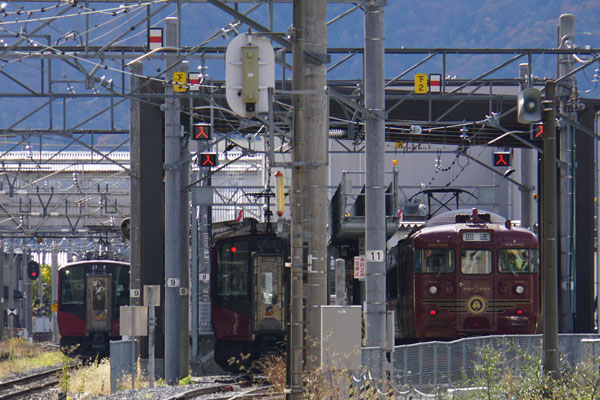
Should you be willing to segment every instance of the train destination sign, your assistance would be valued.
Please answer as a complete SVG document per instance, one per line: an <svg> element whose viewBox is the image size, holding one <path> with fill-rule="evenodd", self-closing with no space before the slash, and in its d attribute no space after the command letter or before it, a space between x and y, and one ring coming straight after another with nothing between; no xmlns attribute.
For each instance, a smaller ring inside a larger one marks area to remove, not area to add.
<svg viewBox="0 0 600 400"><path fill-rule="evenodd" d="M489 232L464 232L462 235L462 240L465 242L487 242L491 241L491 236Z"/></svg>

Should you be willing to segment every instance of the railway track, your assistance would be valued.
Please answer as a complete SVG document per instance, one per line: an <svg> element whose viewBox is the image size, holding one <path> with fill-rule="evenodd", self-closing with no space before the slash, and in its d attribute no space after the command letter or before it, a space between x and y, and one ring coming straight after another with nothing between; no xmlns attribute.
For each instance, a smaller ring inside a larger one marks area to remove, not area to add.
<svg viewBox="0 0 600 400"><path fill-rule="evenodd" d="M192 389L167 398L166 400L198 400L202 399L211 400L243 400L266 399L274 399L278 398L268 394L270 386L263 386L243 389L236 385L225 384L208 387Z"/></svg>
<svg viewBox="0 0 600 400"><path fill-rule="evenodd" d="M23 398L31 394L44 391L59 384L59 378L58 374L62 371L62 368L53 368L53 369L0 383L0 400Z"/></svg>

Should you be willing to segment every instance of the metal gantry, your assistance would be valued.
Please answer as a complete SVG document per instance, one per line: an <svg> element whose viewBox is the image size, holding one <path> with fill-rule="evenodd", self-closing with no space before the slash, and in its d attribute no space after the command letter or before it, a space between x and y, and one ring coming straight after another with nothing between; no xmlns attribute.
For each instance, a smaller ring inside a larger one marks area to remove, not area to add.
<svg viewBox="0 0 600 400"><path fill-rule="evenodd" d="M330 78L327 82L329 138L350 152L363 152L372 124L382 124L386 141L397 142L405 155L411 154L409 145L437 144L454 147L458 156L475 160L468 151L475 146L516 147L541 152L540 144L530 140L530 128L516 123L514 95L523 87L542 87L547 64L554 63L558 56L578 64L561 72L558 83L573 79L575 74L595 66L600 59L600 50L562 45L555 49L526 48L512 49L427 49L383 48L385 60L403 66L398 70L388 70L389 79L384 78L384 104L372 104L365 98L370 82L363 81L362 68L353 69L351 62L360 57L363 66L369 45L327 49L327 54L305 54L307 47L290 40L298 31L277 32L274 21L277 6L302 3L291 0L193 0L123 3L117 0L49 3L25 0L18 3L9 2L0 11L0 77L2 84L1 98L6 107L0 110L0 192L0 235L8 239L59 238L91 238L118 241L120 222L130 215L129 194L129 105L131 98L144 102L159 95L166 104L176 100L181 104L180 120L189 135L193 122L211 122L216 137L208 146L222 154L223 164L213 171L195 170L187 187L192 190L192 204L207 212L206 204L194 204L196 189L210 181L227 217L241 209L260 216L260 206L249 194L262 190L269 179L262 174L271 167L266 160L295 171L296 188L292 196L301 196L305 165L294 164L293 154L304 160L310 158L301 148L305 125L297 119L304 87L292 84L290 70L307 60L315 65L326 62ZM225 47L230 37L248 29L273 40L278 66L272 113L251 119L234 116L225 101L223 76ZM132 74L170 89L174 73L184 61L201 72L199 90L176 95L164 90L157 94L141 94L131 89L129 79ZM149 27L164 27L166 17L177 16L175 29L178 40L150 53L146 39ZM591 124L581 124L572 115L582 101L574 91L569 93L558 117L578 132L598 140ZM326 24L333 25L353 13L381 6L386 2L373 1L357 4L356 0L329 0L341 7L340 13ZM440 74L440 92L415 94L413 74L423 72ZM213 11L222 28L211 31L193 25L199 12ZM473 67L474 77L456 77L457 65L476 56L484 68ZM292 260L292 267L303 267L304 232L292 230L299 260ZM245 184L229 185L225 182L241 172L247 174ZM527 63L527 73L519 76L517 63ZM131 60L139 60L143 67L132 72ZM300 215L295 224L302 226L311 222ZM256 11L268 8L267 23ZM506 178L522 189L529 185ZM268 146L258 144L266 142L268 133L273 133ZM586 106L596 109L596 101L587 101ZM189 151L192 158L200 148ZM380 240L371 251L381 248ZM563 157L572 166L576 161Z"/></svg>

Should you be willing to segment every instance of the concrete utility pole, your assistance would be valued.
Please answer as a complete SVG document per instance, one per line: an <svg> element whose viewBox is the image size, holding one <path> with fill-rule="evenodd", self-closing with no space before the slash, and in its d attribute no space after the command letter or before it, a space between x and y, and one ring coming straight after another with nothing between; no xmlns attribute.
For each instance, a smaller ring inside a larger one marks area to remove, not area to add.
<svg viewBox="0 0 600 400"><path fill-rule="evenodd" d="M14 252L14 248L11 240L9 247L8 256L9 279L8 284L9 295L8 293L8 310L16 310L14 299L14 292L16 284L16 278L17 274L15 273L16 261L16 256ZM15 325L16 315L13 313L9 313L7 319L8 317L8 324L9 332L8 337L10 338L14 337L15 333Z"/></svg>
<svg viewBox="0 0 600 400"><path fill-rule="evenodd" d="M526 187L531 188L535 187L537 175L535 172L537 168L537 154L535 150L528 148L524 148L520 150L520 165L521 183ZM521 209L521 214L520 218L522 227L532 228L532 203L533 205L532 191L520 187ZM532 78L529 63L523 63L519 65L519 77L522 81L521 90L532 87Z"/></svg>
<svg viewBox="0 0 600 400"><path fill-rule="evenodd" d="M4 301L4 270L5 262L4 243L0 239L0 293L1 299L0 303L1 307L0 312L0 341L4 339L4 308L5 310Z"/></svg>
<svg viewBox="0 0 600 400"><path fill-rule="evenodd" d="M58 247L56 243L51 244L51 262L52 284L52 294L51 305L57 305L58 301ZM57 311L52 311L52 343L58 343L59 339L58 334L58 330Z"/></svg>
<svg viewBox="0 0 600 400"><path fill-rule="evenodd" d="M140 230L141 214L141 181L140 177L141 169L141 155L140 148L141 136L140 109L141 105L138 97L134 95L130 100L130 167L131 171L130 184L130 272L130 290L137 289L141 292L143 289L140 276L141 272L141 234ZM143 65L140 61L131 65L130 70L130 89L132 93L137 92L140 85L142 84L140 76L143 75ZM141 296L139 297L130 297L130 306L141 306Z"/></svg>
<svg viewBox="0 0 600 400"><path fill-rule="evenodd" d="M574 244L573 235L574 199L574 149L573 132L570 124L561 124L559 137L560 159L564 165L560 169L560 201L559 205L561 210L559 227L560 231L560 284L559 303L560 315L559 324L560 332L573 332L573 309L571 297L572 293L571 288L574 265L573 264L573 248ZM571 119L576 120L576 112L571 106L571 95L573 91L575 80L573 75L559 83L557 90L557 97L559 101L559 112L570 117ZM574 40L575 24L575 17L571 14L562 14L560 18L558 45L560 49L571 49ZM568 55L558 55L558 79L573 71L572 57Z"/></svg>
<svg viewBox="0 0 600 400"><path fill-rule="evenodd" d="M303 399L303 384L302 380L304 347L304 325L303 278L306 266L304 254L304 208L306 196L304 190L306 169L304 116L306 99L303 91L305 83L304 79L305 23L305 0L295 0L293 4L293 44L292 101L294 108L293 156L290 206L291 210L291 271L290 322L288 333L288 351L286 385L286 399Z"/></svg>
<svg viewBox="0 0 600 400"><path fill-rule="evenodd" d="M309 268L307 297L308 307L308 325L309 335L315 345L311 346L310 369L320 366L320 357L321 305L327 305L327 246L328 242L327 219L328 178L328 101L326 92L327 76L327 0L307 0L306 5L306 21L310 21L306 26L306 52L312 56L305 59L305 83L306 97L305 128L307 133L306 152L309 164L307 185L308 199L307 206L309 215L307 231L311 232L309 251Z"/></svg>
<svg viewBox="0 0 600 400"><path fill-rule="evenodd" d="M386 238L385 201L385 116L385 82L384 59L385 55L384 24L384 8L387 0L371 0L366 3L364 24L365 28L364 78L365 96L365 106L370 112L365 118L366 144L366 231L365 243L367 260L366 277L366 318L367 332L366 346L378 348L377 355L372 359L371 372L376 380L383 378L384 355L383 350L386 338L386 297L385 260Z"/></svg>
<svg viewBox="0 0 600 400"><path fill-rule="evenodd" d="M190 292L189 294L190 280L189 274L190 268L190 258L189 254L190 248L189 242L190 232L190 207L189 202L190 198L188 189L186 189L189 183L190 174L189 163L190 156L189 147L189 139L184 142L179 142L179 152L178 159L180 163L180 207L179 212L180 230L180 275L181 281L180 304L180 324L179 328L180 336L180 356L179 377L185 377L189 375L190 354L189 337L189 306ZM181 63L181 70L187 74L189 71L189 63L185 61ZM193 126L190 124L190 135L193 134Z"/></svg>
<svg viewBox="0 0 600 400"><path fill-rule="evenodd" d="M180 342L179 331L182 330L180 312L181 262L181 222L180 218L181 196L181 170L182 166L179 159L181 146L180 107L179 100L175 97L173 85L168 83L165 87L165 109L164 113L165 127L165 153L164 157L165 191L165 319L169 323L165 323L165 377L167 384L174 385L178 383L180 370ZM177 47L178 43L177 24L177 18L167 18L165 24L165 46L170 47ZM177 61L177 54L168 52L165 58L166 70ZM174 72L181 72L181 65L175 68L167 74L172 77Z"/></svg>
<svg viewBox="0 0 600 400"><path fill-rule="evenodd" d="M20 258L21 262L20 264L21 274L25 287L25 294L23 300L24 313L25 319L25 327L27 334L27 338L32 337L32 308L33 290L32 283L28 276L27 271L27 267L28 263L31 259L31 255L29 250L22 249L23 252Z"/></svg>
<svg viewBox="0 0 600 400"><path fill-rule="evenodd" d="M547 81L545 89L544 123L543 166L542 219L542 250L543 298L543 340L544 356L543 363L544 373L554 376L559 374L558 351L558 327L557 272L557 211L556 188L557 169L556 160L555 82Z"/></svg>

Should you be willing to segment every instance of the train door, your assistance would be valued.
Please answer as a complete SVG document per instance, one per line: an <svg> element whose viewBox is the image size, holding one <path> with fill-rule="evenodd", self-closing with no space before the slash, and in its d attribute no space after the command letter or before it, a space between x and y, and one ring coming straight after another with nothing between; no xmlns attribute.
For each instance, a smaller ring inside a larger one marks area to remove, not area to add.
<svg viewBox="0 0 600 400"><path fill-rule="evenodd" d="M284 319L285 311L284 283L283 278L284 258L280 255L272 255L258 254L253 257L254 285L254 307L253 332L282 331L285 329Z"/></svg>
<svg viewBox="0 0 600 400"><path fill-rule="evenodd" d="M458 303L462 304L461 312L457 313L457 328L458 332L470 333L485 332L496 330L496 321L495 314L490 311L490 301L494 295L493 253L491 250L482 248L463 248L459 250L459 270L457 274L457 279Z"/></svg>
<svg viewBox="0 0 600 400"><path fill-rule="evenodd" d="M86 276L87 297L86 324L88 332L106 331L111 332L111 289L112 287L110 275L99 275L91 274Z"/></svg>

